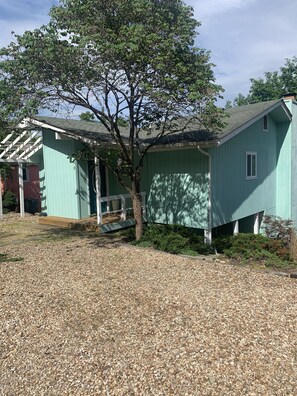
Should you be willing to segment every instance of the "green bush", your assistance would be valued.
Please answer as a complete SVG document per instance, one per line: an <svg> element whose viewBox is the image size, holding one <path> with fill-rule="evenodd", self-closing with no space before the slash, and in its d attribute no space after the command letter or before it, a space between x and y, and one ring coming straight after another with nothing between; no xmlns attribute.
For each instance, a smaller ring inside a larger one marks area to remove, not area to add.
<svg viewBox="0 0 297 396"><path fill-rule="evenodd" d="M289 249L283 241L269 238L263 235L247 234L239 234L228 237L223 237L216 239L214 243L216 244L218 251L224 253L227 257L247 263L260 263L266 267L285 268L296 266L294 262L290 261Z"/></svg>
<svg viewBox="0 0 297 396"><path fill-rule="evenodd" d="M288 247L286 243L281 240L275 239L269 239L268 243L263 245L263 248L268 250L271 253L277 255L280 259L285 260L290 260L290 252Z"/></svg>
<svg viewBox="0 0 297 396"><path fill-rule="evenodd" d="M243 258L247 260L251 259L259 254L263 253L264 249L263 246L269 243L269 239L263 235L247 234L239 234L231 237L230 241L231 245L229 248L225 248L223 251L228 257L237 258Z"/></svg>
<svg viewBox="0 0 297 396"><path fill-rule="evenodd" d="M224 251L232 246L232 240L233 236L229 235L225 236L221 236L214 238L213 242L213 246L219 254L220 253L224 253Z"/></svg>
<svg viewBox="0 0 297 396"><path fill-rule="evenodd" d="M139 246L149 247L175 254L185 254L189 255L206 254L210 254L214 252L213 248L205 244L203 236L199 235L199 231L179 225L165 225L153 224L146 227L145 228L143 236L140 241L133 241L132 243ZM125 232L125 238L131 237L132 233Z"/></svg>
<svg viewBox="0 0 297 396"><path fill-rule="evenodd" d="M189 238L190 248L200 254L205 255L214 254L215 252L215 250L213 246L209 246L211 245L205 243L204 238L203 236L195 234L194 234Z"/></svg>
<svg viewBox="0 0 297 396"><path fill-rule="evenodd" d="M264 217L262 226L266 236L273 239L280 240L287 245L289 245L291 237L291 232L293 228L293 221L289 219L283 219L277 216L268 215L264 216Z"/></svg>
<svg viewBox="0 0 297 396"><path fill-rule="evenodd" d="M17 206L17 201L15 196L11 191L7 190L4 194L2 200L4 212L15 211L15 210Z"/></svg>
<svg viewBox="0 0 297 396"><path fill-rule="evenodd" d="M158 249L172 254L179 254L189 246L189 242L188 238L186 238L177 233L170 233L166 235L165 235L156 246Z"/></svg>
<svg viewBox="0 0 297 396"><path fill-rule="evenodd" d="M135 229L134 227L130 227L126 229L125 229L120 232L120 234L127 242L131 242L135 241Z"/></svg>
<svg viewBox="0 0 297 396"><path fill-rule="evenodd" d="M136 245L146 247L151 247L174 254L196 255L201 254L205 255L214 253L216 251L225 255L229 258L245 263L254 263L263 265L267 267L282 268L294 267L296 264L290 260L290 255L289 250L285 242L279 239L273 239L260 234L241 234L229 236L223 236L215 238L212 247L204 243L204 237L199 234L199 231L179 225L163 225L153 224L145 227L143 236L140 241L135 241L135 236L134 229L130 229L122 232L126 239Z"/></svg>

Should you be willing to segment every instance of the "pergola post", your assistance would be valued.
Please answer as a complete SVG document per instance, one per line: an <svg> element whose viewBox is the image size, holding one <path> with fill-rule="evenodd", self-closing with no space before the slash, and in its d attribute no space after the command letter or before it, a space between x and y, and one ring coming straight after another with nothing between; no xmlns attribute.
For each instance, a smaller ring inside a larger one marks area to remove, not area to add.
<svg viewBox="0 0 297 396"><path fill-rule="evenodd" d="M25 215L24 200L24 192L23 173L23 167L22 163L18 163L18 167L19 185L19 197L20 215L23 219Z"/></svg>
<svg viewBox="0 0 297 396"><path fill-rule="evenodd" d="M95 166L95 180L96 194L96 198L97 218L97 224L100 225L102 224L102 218L101 199L101 182L100 169L100 165L99 158L95 156L94 160Z"/></svg>

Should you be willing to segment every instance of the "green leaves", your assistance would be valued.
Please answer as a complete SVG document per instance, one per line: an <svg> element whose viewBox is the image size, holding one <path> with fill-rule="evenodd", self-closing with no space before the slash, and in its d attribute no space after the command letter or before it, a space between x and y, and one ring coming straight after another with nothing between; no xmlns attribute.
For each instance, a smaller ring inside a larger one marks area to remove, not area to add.
<svg viewBox="0 0 297 396"><path fill-rule="evenodd" d="M286 59L285 66L281 67L279 71L269 72L265 72L263 77L257 79L253 78L250 79L251 83L249 94L245 97L244 95L240 94L236 97L233 103L235 106L239 106L251 103L253 103L281 98L285 93L297 93L297 57L293 57L292 59Z"/></svg>
<svg viewBox="0 0 297 396"><path fill-rule="evenodd" d="M196 28L201 24L193 18L193 9L179 0L61 0L59 6L53 7L50 13L51 19L49 24L15 37L15 42L0 51L0 98L2 119L15 119L38 112L38 108L56 110L61 106L71 112L76 106L92 113L96 121L100 121L109 133L114 144L119 151L122 164L118 169L119 177L122 170L133 179L133 171L139 175L148 146L144 146L139 138L152 124L156 126L158 133L151 145L155 144L164 134L182 131L190 117L198 117L204 128L215 130L221 127L220 113L214 105L222 87L216 86L208 52L193 46L197 35ZM181 119L177 125L171 121Z"/></svg>

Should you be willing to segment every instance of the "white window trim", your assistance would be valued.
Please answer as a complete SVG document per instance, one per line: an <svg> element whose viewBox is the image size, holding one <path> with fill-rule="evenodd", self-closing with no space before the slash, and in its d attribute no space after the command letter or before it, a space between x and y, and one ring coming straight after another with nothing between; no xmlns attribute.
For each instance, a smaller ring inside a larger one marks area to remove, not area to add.
<svg viewBox="0 0 297 396"><path fill-rule="evenodd" d="M269 120L268 115L264 115L263 120L263 130L264 132L268 132L269 126ZM267 124L265 129L265 126L264 128L265 122L265 117L267 121L266 124Z"/></svg>
<svg viewBox="0 0 297 396"><path fill-rule="evenodd" d="M257 152L247 151L246 154L246 180L253 180L257 179ZM255 158L255 175L248 175L248 157L250 156L254 156Z"/></svg>

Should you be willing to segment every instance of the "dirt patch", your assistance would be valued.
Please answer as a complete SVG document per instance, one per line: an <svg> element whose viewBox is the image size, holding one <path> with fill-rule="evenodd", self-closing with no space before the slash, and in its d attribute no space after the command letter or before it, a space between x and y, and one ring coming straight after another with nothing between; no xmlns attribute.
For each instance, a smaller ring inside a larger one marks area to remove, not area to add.
<svg viewBox="0 0 297 396"><path fill-rule="evenodd" d="M23 257L23 261L0 263L0 395L6 395L208 395L296 395L297 379L297 346L296 335L297 323L296 280L260 273L252 270L203 260L194 260L121 244L120 240L37 226L34 216L21 221L17 219L0 223L0 253Z"/></svg>

